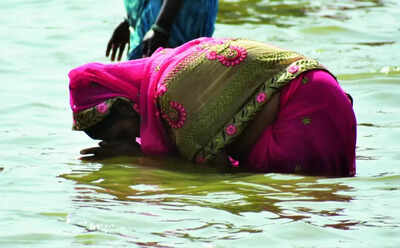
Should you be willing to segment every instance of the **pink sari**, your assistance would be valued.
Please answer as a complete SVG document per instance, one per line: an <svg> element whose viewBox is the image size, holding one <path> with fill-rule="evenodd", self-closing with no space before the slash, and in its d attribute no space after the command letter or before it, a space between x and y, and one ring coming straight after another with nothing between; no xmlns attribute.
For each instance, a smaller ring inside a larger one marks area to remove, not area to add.
<svg viewBox="0 0 400 248"><path fill-rule="evenodd" d="M356 119L350 101L337 82L329 73L321 70L315 70L301 74L282 90L280 98L280 109L276 121L265 129L258 141L253 147L248 157L247 165L251 171L264 172L297 173L302 173L310 175L343 176L355 176Z"/></svg>
<svg viewBox="0 0 400 248"><path fill-rule="evenodd" d="M151 57L121 63L109 64L90 63L70 71L70 104L74 113L97 106L109 98L122 97L130 99L141 118L140 134L142 151L149 155L164 155L179 151L182 156L182 149L189 147L198 150L189 150L187 158L201 163L207 154L213 154L233 140L247 121L256 109L262 107L268 95L274 91L281 90L280 109L276 122L266 128L245 161L241 161L240 166L247 166L251 171L260 172L300 173L335 176L353 176L355 172L355 156L356 122L351 104L335 79L327 72L314 69L323 67L297 54L272 47L245 41L216 40L211 38L199 38L174 49L159 49ZM173 103L173 108L182 107L184 115L179 112L179 117L186 117L185 127L169 125L162 121L161 112ZM226 117L220 128L212 123L222 116ZM249 92L250 78L255 76L254 82L260 81L260 88L255 83ZM213 74L226 76L210 79L210 75L215 69L219 69ZM212 132L214 136L204 142L201 140ZM171 77L178 80L165 85ZM199 61L204 67L195 67ZM239 70L245 68L248 74ZM174 131L175 139L170 136ZM230 61L230 57L239 60ZM266 52L259 56L261 50ZM300 70L311 70L304 73ZM278 81L283 78L288 81ZM225 88L218 87L225 84ZM235 104L240 105L237 110ZM231 112L236 114L232 117Z"/></svg>
<svg viewBox="0 0 400 248"><path fill-rule="evenodd" d="M128 99L133 102L141 117L140 137L141 141L141 149L145 154L154 155L165 155L175 151L175 147L171 143L169 138L158 114L158 109L155 103L157 91L158 83L162 81L165 76L169 74L182 59L193 53L194 47L203 41L213 40L211 38L202 38L189 42L175 49L158 49L151 57L124 62L111 64L91 63L84 65L70 71L69 75L70 81L70 104L71 108L74 113L93 107L103 102L108 99L116 97L123 97ZM162 66L159 69L154 67L162 62Z"/></svg>

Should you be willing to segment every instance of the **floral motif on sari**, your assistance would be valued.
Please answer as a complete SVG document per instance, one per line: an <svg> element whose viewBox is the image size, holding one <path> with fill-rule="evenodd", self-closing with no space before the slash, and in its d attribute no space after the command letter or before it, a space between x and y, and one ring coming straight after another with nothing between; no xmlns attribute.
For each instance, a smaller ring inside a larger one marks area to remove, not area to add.
<svg viewBox="0 0 400 248"><path fill-rule="evenodd" d="M236 135L227 132L227 128L234 126L235 128L235 133L241 133L251 119L254 118L255 114L260 111L267 101L266 100L276 92L300 74L306 71L314 69L326 69L315 60L305 58L296 61L290 65L287 69L283 71L264 83L254 95L244 106L230 121L225 129L220 131L203 149L198 152L196 158L200 157L204 160L213 160L220 150L228 144L232 142L232 140ZM307 125L312 121L308 118L303 118L303 125Z"/></svg>
<svg viewBox="0 0 400 248"><path fill-rule="evenodd" d="M218 53L217 51L211 50L206 54L207 59L212 60L217 60L222 64L228 67L230 66L234 66L240 64L247 56L247 52L245 48L237 46L229 46L229 47L222 52L223 53Z"/></svg>
<svg viewBox="0 0 400 248"><path fill-rule="evenodd" d="M103 120L107 116L108 116L113 105L120 101L128 102L129 103L133 103L126 98L122 97L116 97L108 99L101 103L90 108L86 109L82 111L73 113L73 125L72 129L81 131L95 125ZM134 106L138 104L133 104L132 107L138 113L138 109Z"/></svg>
<svg viewBox="0 0 400 248"><path fill-rule="evenodd" d="M172 128L176 128L174 129L180 128L184 125L186 118L187 113L183 105L175 101L170 101L170 107L168 111L167 112L163 112L162 116Z"/></svg>
<svg viewBox="0 0 400 248"><path fill-rule="evenodd" d="M160 103L160 114L163 119L167 122L169 126L175 129L182 128L185 124L187 113L183 105L177 101L171 100L168 96L164 96L168 90L170 82L179 77L179 74L186 68L191 65L200 57L201 51L198 50L189 55L185 58L165 77L163 81L158 84L156 98Z"/></svg>
<svg viewBox="0 0 400 248"><path fill-rule="evenodd" d="M308 59L297 53L246 40L237 40L225 39L201 43L170 72L159 86L159 93L157 99L160 109L160 114L167 125L171 127L170 136L183 156L198 163L213 160L218 153L227 145L231 143L240 135L250 122L275 93L300 74L305 71L322 67L317 61Z"/></svg>

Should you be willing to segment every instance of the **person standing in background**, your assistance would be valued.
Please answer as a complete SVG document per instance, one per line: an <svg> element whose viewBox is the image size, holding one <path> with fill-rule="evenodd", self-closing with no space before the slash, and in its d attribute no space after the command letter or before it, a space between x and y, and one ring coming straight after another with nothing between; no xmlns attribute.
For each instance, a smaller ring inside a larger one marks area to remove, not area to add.
<svg viewBox="0 0 400 248"><path fill-rule="evenodd" d="M116 27L108 43L106 51L106 57L110 57L111 61L117 60L121 60L123 52L128 44L128 59L130 60L149 56L159 47L176 47L196 38L203 37L211 37L213 33L218 9L218 0L198 0L194 1L188 0L124 0L124 4L127 12L127 18ZM130 28L133 29L132 33Z"/></svg>

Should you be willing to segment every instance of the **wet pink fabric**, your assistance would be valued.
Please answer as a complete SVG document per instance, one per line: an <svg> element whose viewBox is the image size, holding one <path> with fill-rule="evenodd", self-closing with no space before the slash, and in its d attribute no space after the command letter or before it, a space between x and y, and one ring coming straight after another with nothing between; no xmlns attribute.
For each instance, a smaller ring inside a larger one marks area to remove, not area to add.
<svg viewBox="0 0 400 248"><path fill-rule="evenodd" d="M141 117L141 127L140 134L142 151L147 154L158 155L170 153L175 148L169 143L169 139L160 120L155 117L157 109L152 99L153 99L157 81L151 81L148 68L151 64L151 59L141 59L115 64L108 64L92 63L84 65L73 70L69 73L70 81L70 104L73 112L78 112L97 105L110 98L121 96L130 99L139 109L139 113Z"/></svg>
<svg viewBox="0 0 400 248"><path fill-rule="evenodd" d="M280 98L280 108L276 122L266 128L261 136L252 149L248 156L246 164L251 171L264 172L295 173L302 173L310 175L341 176L354 176L356 171L355 162L356 128L356 120L351 103L333 76L322 70L315 70L301 74L282 90Z"/></svg>
<svg viewBox="0 0 400 248"><path fill-rule="evenodd" d="M177 63L192 53L198 44L204 41L212 40L212 38L200 38L187 43L175 49L158 49L151 57L124 62L111 64L91 63L81 66L70 71L69 75L70 81L70 104L73 112L78 112L95 106L110 98L121 96L129 99L138 106L141 117L140 137L142 150L145 154L158 155L167 154L173 152L175 148L170 141L158 114L158 109L155 101L157 86L170 71L174 69ZM162 67L158 67L161 63Z"/></svg>
<svg viewBox="0 0 400 248"><path fill-rule="evenodd" d="M280 98L280 109L276 122L265 129L261 136L248 155L244 164L253 172L263 172L301 173L315 175L342 176L353 176L355 172L356 121L351 103L332 75L322 70L314 70L302 74L292 81L282 90ZM140 138L142 151L149 155L160 155L175 152L175 147L171 142L161 121L156 102L157 90L164 78L175 69L177 64L195 51L199 43L213 41L213 38L201 38L187 43L175 49L159 49L151 57L147 58L112 64L90 63L74 69L69 73L70 81L70 102L73 112L78 112L95 106L110 98L121 96L130 99L138 109L141 117Z"/></svg>

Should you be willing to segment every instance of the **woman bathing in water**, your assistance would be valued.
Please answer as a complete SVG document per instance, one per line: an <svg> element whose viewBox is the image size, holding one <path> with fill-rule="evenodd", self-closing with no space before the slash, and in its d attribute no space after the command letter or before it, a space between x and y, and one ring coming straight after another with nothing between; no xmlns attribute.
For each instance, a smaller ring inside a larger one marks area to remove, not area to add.
<svg viewBox="0 0 400 248"><path fill-rule="evenodd" d="M70 102L73 113L73 129L86 132L91 138L101 140L99 146L82 150L83 159L98 159L121 155L178 155L198 164L206 163L253 172L272 172L330 176L354 176L356 172L355 164L356 122L351 99L341 88L333 75L319 62L292 51L286 50L258 42L242 39L227 39L199 38L176 48L160 48L150 57L124 62L111 64L89 63L70 71Z"/></svg>

